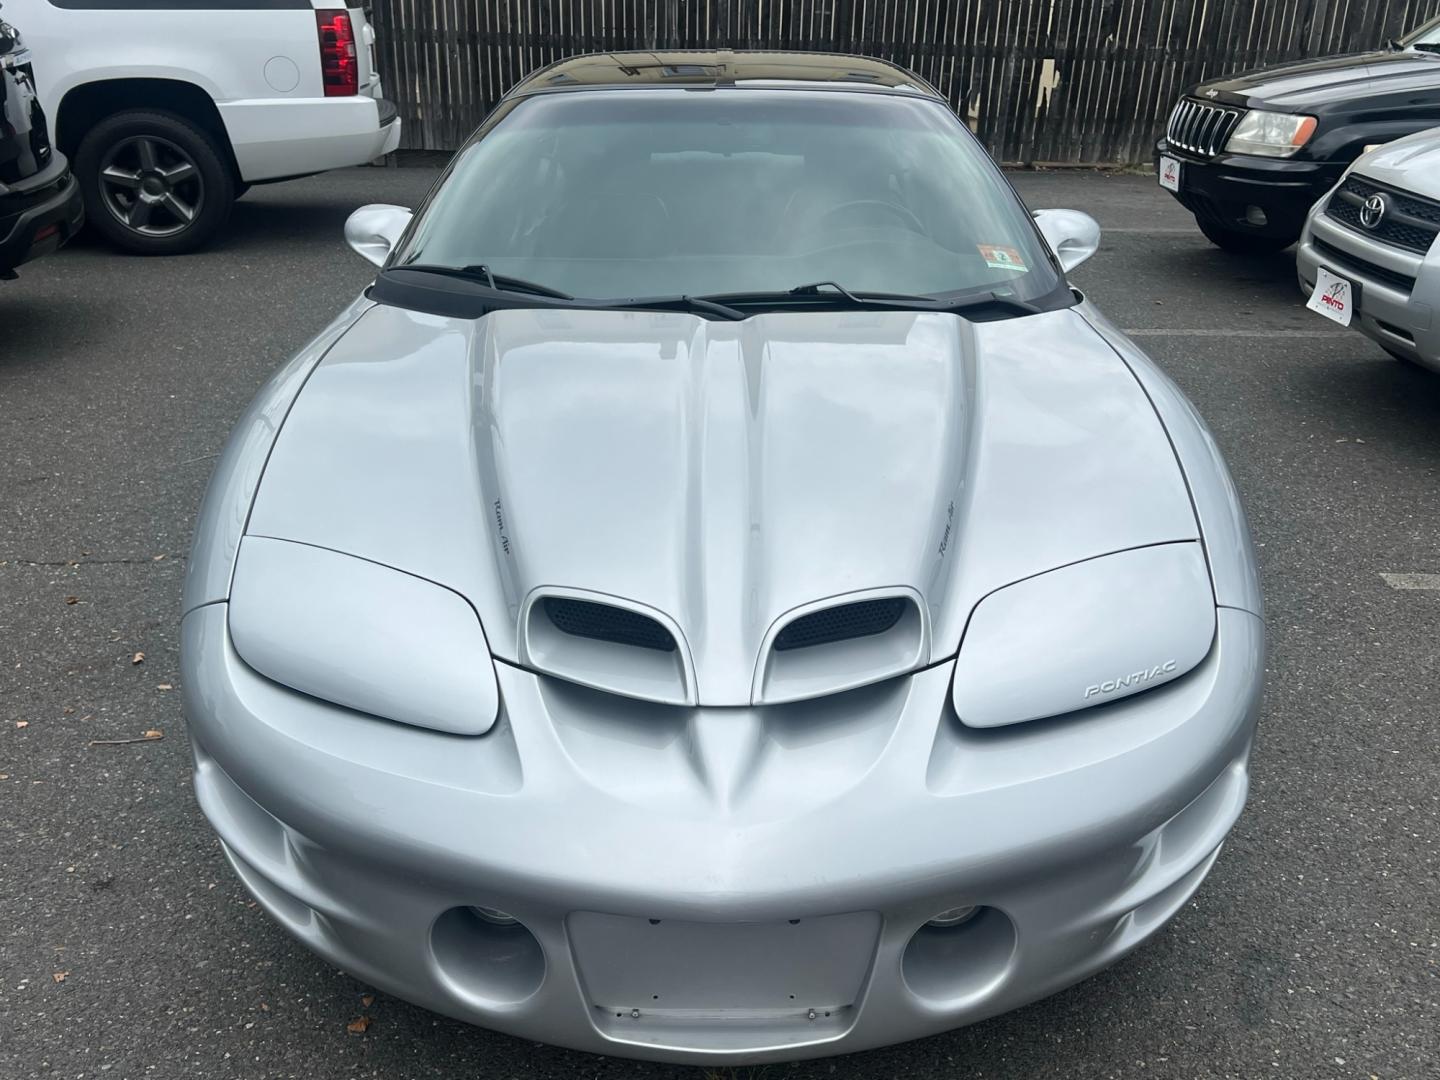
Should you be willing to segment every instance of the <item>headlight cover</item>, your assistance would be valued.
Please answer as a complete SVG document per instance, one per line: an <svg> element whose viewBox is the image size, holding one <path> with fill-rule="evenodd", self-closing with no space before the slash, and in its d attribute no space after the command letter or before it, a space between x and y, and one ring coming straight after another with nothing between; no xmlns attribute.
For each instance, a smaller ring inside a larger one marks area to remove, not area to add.
<svg viewBox="0 0 1440 1080"><path fill-rule="evenodd" d="M499 706L498 684L482 627L472 606L460 595L430 581L369 561L322 548L276 539L248 536L241 542L229 603L229 631L237 654L258 673L297 691L345 707L398 722L454 734L481 735L494 726Z"/></svg>
<svg viewBox="0 0 1440 1080"><path fill-rule="evenodd" d="M1317 118L1310 116L1270 112L1262 110L1249 110L1231 134L1226 146L1226 152L1285 158L1291 156L1307 143L1317 127Z"/></svg>
<svg viewBox="0 0 1440 1080"><path fill-rule="evenodd" d="M993 728L1068 713L1131 695L1179 677L1195 667L1209 652L1216 629L1215 600L1201 543L1192 541L1141 548L1091 559L1029 578L989 594L974 608L963 638L954 673L953 702L960 721L969 728Z"/></svg>

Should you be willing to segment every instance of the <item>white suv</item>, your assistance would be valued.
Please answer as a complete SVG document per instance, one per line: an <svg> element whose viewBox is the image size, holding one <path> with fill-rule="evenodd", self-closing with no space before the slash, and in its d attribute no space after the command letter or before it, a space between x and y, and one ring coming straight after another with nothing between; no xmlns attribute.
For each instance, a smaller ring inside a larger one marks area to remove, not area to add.
<svg viewBox="0 0 1440 1080"><path fill-rule="evenodd" d="M345 7L345 0L6 0L6 14L23 27L33 56L38 91L48 110L53 141L70 159L82 189L89 223L119 247L145 254L179 253L201 246L224 224L234 200L252 184L286 179L373 160L397 147L401 130L394 106L383 98L373 56L373 34L360 7Z"/></svg>

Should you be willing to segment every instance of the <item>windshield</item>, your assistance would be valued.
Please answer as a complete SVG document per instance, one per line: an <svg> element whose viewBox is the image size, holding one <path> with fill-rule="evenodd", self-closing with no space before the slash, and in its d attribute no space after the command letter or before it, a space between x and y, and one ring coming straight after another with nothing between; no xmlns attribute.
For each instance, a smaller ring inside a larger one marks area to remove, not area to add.
<svg viewBox="0 0 1440 1080"><path fill-rule="evenodd" d="M873 93L753 89L681 90L666 88L561 93L521 99L489 131L462 151L390 265L473 267L538 284L584 299L773 292L823 280L853 291L935 296L993 288L1025 300L1049 294L1060 283L1029 216L983 150L941 102Z"/></svg>

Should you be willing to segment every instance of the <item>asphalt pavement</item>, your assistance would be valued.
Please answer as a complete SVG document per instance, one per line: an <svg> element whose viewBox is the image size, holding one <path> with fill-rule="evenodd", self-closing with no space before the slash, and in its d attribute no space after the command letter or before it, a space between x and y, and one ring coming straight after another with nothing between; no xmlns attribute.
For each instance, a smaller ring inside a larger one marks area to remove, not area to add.
<svg viewBox="0 0 1440 1080"><path fill-rule="evenodd" d="M305 952L247 900L195 804L177 684L178 599L191 527L207 478L227 432L265 377L363 287L372 275L341 239L347 213L365 202L416 203L438 173L409 168L352 170L253 190L237 207L226 241L199 255L146 261L82 242L0 284L0 1078L555 1078L703 1076L703 1072L568 1052L468 1027L381 995ZM1064 172L1014 175L1030 206L1083 208L1106 228L1102 250L1074 280L1163 364L1209 420L1246 500L1261 559L1271 639L1270 675L1248 809L1199 895L1159 937L1109 971L1029 1008L950 1034L855 1056L753 1071L772 1078L1331 1078L1426 1080L1440 1074L1440 590L1394 588L1383 574L1440 573L1440 378L1389 359L1374 345L1305 311L1294 284L1293 254L1241 259L1214 250L1152 178Z"/></svg>

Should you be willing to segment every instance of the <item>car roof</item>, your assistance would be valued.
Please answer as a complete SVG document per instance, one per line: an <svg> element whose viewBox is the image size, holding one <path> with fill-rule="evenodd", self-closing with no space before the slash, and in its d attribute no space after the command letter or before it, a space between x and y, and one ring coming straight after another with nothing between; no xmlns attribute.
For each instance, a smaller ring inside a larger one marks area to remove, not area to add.
<svg viewBox="0 0 1440 1080"><path fill-rule="evenodd" d="M672 86L720 87L742 85L807 85L913 93L944 100L942 95L919 76L895 64L874 58L831 53L803 52L709 50L660 50L594 53L571 57L528 74L505 96L512 97L556 90Z"/></svg>

